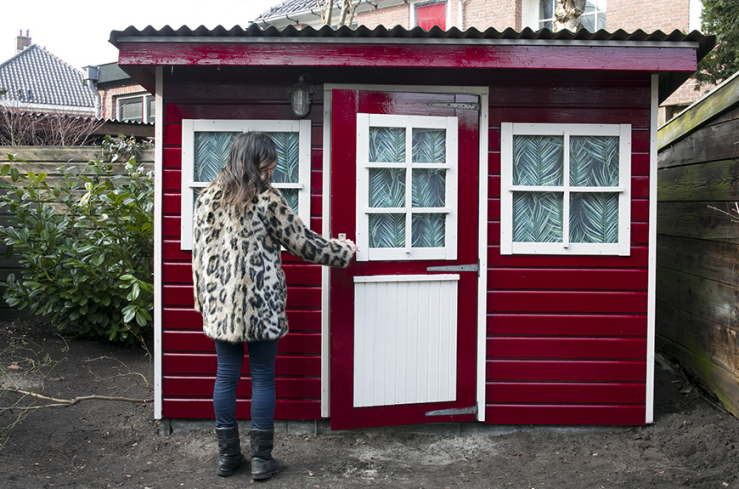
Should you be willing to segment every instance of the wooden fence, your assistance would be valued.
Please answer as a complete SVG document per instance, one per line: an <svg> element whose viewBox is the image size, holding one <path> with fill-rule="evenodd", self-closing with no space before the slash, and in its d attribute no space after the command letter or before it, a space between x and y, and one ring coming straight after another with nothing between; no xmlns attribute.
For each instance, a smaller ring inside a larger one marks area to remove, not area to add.
<svg viewBox="0 0 739 489"><path fill-rule="evenodd" d="M30 146L6 147L0 146L0 166L5 165L9 160L7 154L14 154L18 159L27 161L29 163L12 163L19 171L24 172L30 171L47 174L47 178L52 180L61 178L60 166L73 167L75 172L81 172L90 160L102 158L102 149L93 147L36 147ZM8 275L12 273L19 278L21 267L18 257L5 258L6 247L4 242L0 242L0 319L24 318L26 313L13 308L9 308L2 296ZM153 169L154 154L153 150L148 150L141 153L140 162L146 166ZM4 207L0 209L0 226L10 225L10 215L8 209Z"/></svg>
<svg viewBox="0 0 739 489"><path fill-rule="evenodd" d="M739 78L735 77L731 83L724 84L710 96L695 105L660 130L658 214L657 326L657 348L675 359L717 397L730 412L739 417L739 207Z"/></svg>

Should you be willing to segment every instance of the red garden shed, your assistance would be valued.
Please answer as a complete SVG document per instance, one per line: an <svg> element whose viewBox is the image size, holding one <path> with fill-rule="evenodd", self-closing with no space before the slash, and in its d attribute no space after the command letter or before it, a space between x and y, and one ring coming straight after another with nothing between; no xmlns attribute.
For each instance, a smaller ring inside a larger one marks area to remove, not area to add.
<svg viewBox="0 0 739 489"><path fill-rule="evenodd" d="M257 129L272 134L281 154L273 179L298 214L319 234L355 238L360 248L356 262L342 270L306 264L284 253L291 333L281 341L277 363L277 419L330 419L332 429L469 420L497 424L642 424L652 422L655 302L657 105L695 71L697 61L713 47L714 39L695 33L561 32L394 29L251 28L114 30L110 41L119 48L119 65L156 96L156 418L211 418L216 361L213 343L201 333L201 316L194 310L191 280L191 219L194 196L215 176L236 133ZM250 386L245 380L240 387L237 415L248 419Z"/></svg>

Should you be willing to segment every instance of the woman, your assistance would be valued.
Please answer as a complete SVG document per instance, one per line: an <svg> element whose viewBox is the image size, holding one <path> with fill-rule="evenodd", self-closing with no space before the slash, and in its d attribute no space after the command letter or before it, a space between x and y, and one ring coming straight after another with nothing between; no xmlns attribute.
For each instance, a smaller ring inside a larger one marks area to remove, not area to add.
<svg viewBox="0 0 739 489"><path fill-rule="evenodd" d="M281 265L281 247L308 262L346 268L357 248L352 241L328 240L309 230L294 213L278 191L271 187L271 175L277 164L275 143L264 133L252 132L239 135L231 147L226 164L212 183L197 199L194 210L193 269L195 308L203 315L203 332L215 341L218 365L213 397L219 453L217 475L228 476L245 460L241 452L238 428L235 416L236 394L246 342L252 383L251 418L252 479L267 479L280 470L284 463L272 456L275 406L274 369L278 340L288 333L285 305L287 293L284 274Z"/></svg>

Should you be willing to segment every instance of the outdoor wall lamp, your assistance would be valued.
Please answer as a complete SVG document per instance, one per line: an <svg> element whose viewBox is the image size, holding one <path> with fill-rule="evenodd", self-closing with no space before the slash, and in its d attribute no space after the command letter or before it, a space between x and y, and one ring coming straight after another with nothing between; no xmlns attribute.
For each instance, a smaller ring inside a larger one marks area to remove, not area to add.
<svg viewBox="0 0 739 489"><path fill-rule="evenodd" d="M309 113L311 100L310 97L314 90L304 83L304 78L309 75L301 75L298 82L290 88L290 100L292 112L295 116L300 118L304 117Z"/></svg>

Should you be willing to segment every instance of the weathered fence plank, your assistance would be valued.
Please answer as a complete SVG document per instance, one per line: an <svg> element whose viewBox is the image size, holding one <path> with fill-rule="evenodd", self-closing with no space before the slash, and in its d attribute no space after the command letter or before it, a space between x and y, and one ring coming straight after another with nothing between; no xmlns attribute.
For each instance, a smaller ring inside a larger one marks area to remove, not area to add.
<svg viewBox="0 0 739 489"><path fill-rule="evenodd" d="M706 240L719 240L731 242L739 242L739 222L733 222L732 218L720 212L716 208L730 213L734 203L725 201L673 202L660 202L658 214L657 229L658 234L676 236Z"/></svg>
<svg viewBox="0 0 739 489"><path fill-rule="evenodd" d="M659 176L658 193L660 201L716 201L739 200L739 160L722 160L713 162L680 167L672 167L661 170Z"/></svg>
<svg viewBox="0 0 739 489"><path fill-rule="evenodd" d="M657 262L659 267L692 274L711 280L733 286L739 286L739 245L734 243L701 240L664 235L660 235L658 239Z"/></svg>
<svg viewBox="0 0 739 489"><path fill-rule="evenodd" d="M684 347L697 356L715 364L739 377L739 364L735 361L739 354L739 328L737 324L732 325L718 324L696 316L687 311L673 307L659 300L656 306L658 322L662 336Z"/></svg>
<svg viewBox="0 0 739 489"><path fill-rule="evenodd" d="M706 279L698 276L659 267L657 275L657 300L664 302L674 307L688 311L694 315L719 324L734 325L739 321L739 310L736 303L739 298L739 288Z"/></svg>
<svg viewBox="0 0 739 489"><path fill-rule="evenodd" d="M736 158L739 154L739 149L736 144L737 140L735 136L739 133L739 117L725 122L705 127L703 130L687 136L681 141L662 150L659 159L659 169L705 162Z"/></svg>

